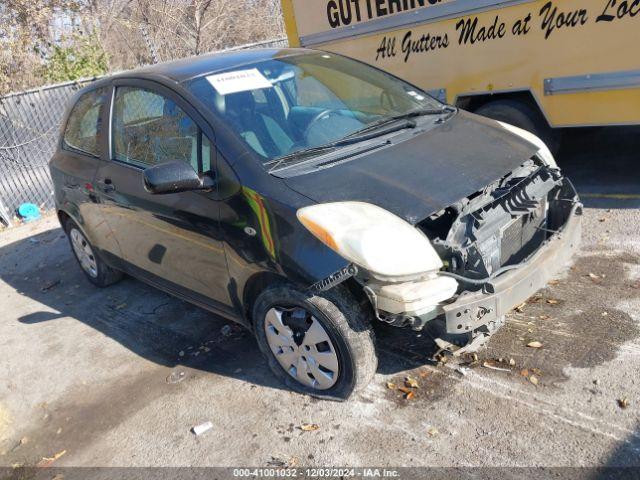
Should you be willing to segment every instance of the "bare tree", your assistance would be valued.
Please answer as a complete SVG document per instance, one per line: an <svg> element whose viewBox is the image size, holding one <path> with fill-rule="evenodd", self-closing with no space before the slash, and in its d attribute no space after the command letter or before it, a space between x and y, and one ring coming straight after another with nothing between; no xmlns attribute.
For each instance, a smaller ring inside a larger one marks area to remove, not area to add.
<svg viewBox="0 0 640 480"><path fill-rule="evenodd" d="M47 63L52 46L87 35L97 35L101 47L107 55L109 71L123 70L154 62L154 54L161 62L283 36L283 30L279 0L4 0L0 5L0 93L40 85L43 77L42 70Z"/></svg>
<svg viewBox="0 0 640 480"><path fill-rule="evenodd" d="M0 91L23 88L29 86L38 79L40 69L47 51L53 40L50 21L57 13L66 12L72 15L80 7L75 0L6 0L0 4L0 16L1 20L0 31Z"/></svg>

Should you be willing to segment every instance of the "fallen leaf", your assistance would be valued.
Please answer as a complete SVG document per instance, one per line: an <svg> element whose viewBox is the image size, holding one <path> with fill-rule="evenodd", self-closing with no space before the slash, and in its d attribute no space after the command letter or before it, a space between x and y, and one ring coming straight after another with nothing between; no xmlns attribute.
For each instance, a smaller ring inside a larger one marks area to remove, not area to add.
<svg viewBox="0 0 640 480"><path fill-rule="evenodd" d="M510 370L508 369L497 367L493 365L486 361L481 365L484 367L490 369L499 371L510 372Z"/></svg>
<svg viewBox="0 0 640 480"><path fill-rule="evenodd" d="M621 398L623 399L618 399L617 402L620 408L624 409L628 408L628 407L630 404L629 400L626 398Z"/></svg>
<svg viewBox="0 0 640 480"><path fill-rule="evenodd" d="M299 428L303 431L316 431L320 429L320 426L317 424L302 424Z"/></svg>
<svg viewBox="0 0 640 480"><path fill-rule="evenodd" d="M559 300L553 299L548 299L545 301L549 304L553 304L552 305L560 303L559 302Z"/></svg>
<svg viewBox="0 0 640 480"><path fill-rule="evenodd" d="M529 378L529 381L533 384L537 386L538 384L538 379L535 375L531 375Z"/></svg>
<svg viewBox="0 0 640 480"><path fill-rule="evenodd" d="M529 371L526 369L524 369L520 371L520 375L524 377L528 377L529 375Z"/></svg>
<svg viewBox="0 0 640 480"><path fill-rule="evenodd" d="M386 385L387 388L391 390L396 389L396 384L392 382L387 382Z"/></svg>
<svg viewBox="0 0 640 480"><path fill-rule="evenodd" d="M415 393L413 391L409 391L405 396L405 399L410 400L414 398L415 397Z"/></svg>
<svg viewBox="0 0 640 480"><path fill-rule="evenodd" d="M543 347L543 345L541 342L537 341L533 341L529 343L528 342L527 347L532 348L538 349Z"/></svg>
<svg viewBox="0 0 640 480"><path fill-rule="evenodd" d="M511 366L515 366L516 363L514 359L512 357L509 361L509 365Z"/></svg>
<svg viewBox="0 0 640 480"><path fill-rule="evenodd" d="M599 276L595 274L590 272L588 275L592 280L599 280L600 278Z"/></svg>
<svg viewBox="0 0 640 480"><path fill-rule="evenodd" d="M472 366L477 364L478 362L478 357L476 353L464 353L462 357L463 363L464 363L468 366Z"/></svg>
<svg viewBox="0 0 640 480"><path fill-rule="evenodd" d="M279 458L275 457L272 456L270 460L267 462L267 466L281 468L285 468L288 464L288 462Z"/></svg>
<svg viewBox="0 0 640 480"><path fill-rule="evenodd" d="M57 453L52 457L43 457L42 459L36 466L40 468L45 468L51 465L52 464L61 457L66 454L66 450L64 450Z"/></svg>
<svg viewBox="0 0 640 480"><path fill-rule="evenodd" d="M533 329L530 328L526 331L528 331L528 333L533 333Z"/></svg>
<svg viewBox="0 0 640 480"><path fill-rule="evenodd" d="M61 283L62 282L58 279L47 284L41 288L42 293L43 292L46 292L50 290Z"/></svg>
<svg viewBox="0 0 640 480"><path fill-rule="evenodd" d="M26 437L21 438L19 442L15 445L11 451L13 452L14 451L21 447L21 446L26 444L29 442L29 438L25 436Z"/></svg>
<svg viewBox="0 0 640 480"><path fill-rule="evenodd" d="M540 315L539 318L543 320L547 320L551 318L550 316L546 315L542 314L544 315Z"/></svg>
<svg viewBox="0 0 640 480"><path fill-rule="evenodd" d="M410 377L406 377L405 380L405 385L410 388L419 388L419 385L415 378Z"/></svg>
<svg viewBox="0 0 640 480"><path fill-rule="evenodd" d="M519 313L523 313L524 308L527 304L528 303L524 302L523 303L515 307L514 310Z"/></svg>
<svg viewBox="0 0 640 480"><path fill-rule="evenodd" d="M538 368L531 368L532 373L536 374L534 375L542 376L542 371Z"/></svg>
<svg viewBox="0 0 640 480"><path fill-rule="evenodd" d="M438 429L435 427L431 427L427 430L427 434L431 437L434 437L438 435L439 433Z"/></svg>
<svg viewBox="0 0 640 480"><path fill-rule="evenodd" d="M560 284L560 281L558 280L550 280L550 281L546 283L551 286L555 286Z"/></svg>
<svg viewBox="0 0 640 480"><path fill-rule="evenodd" d="M408 388L404 387L399 387L398 390L406 395L407 395L412 392L413 391Z"/></svg>

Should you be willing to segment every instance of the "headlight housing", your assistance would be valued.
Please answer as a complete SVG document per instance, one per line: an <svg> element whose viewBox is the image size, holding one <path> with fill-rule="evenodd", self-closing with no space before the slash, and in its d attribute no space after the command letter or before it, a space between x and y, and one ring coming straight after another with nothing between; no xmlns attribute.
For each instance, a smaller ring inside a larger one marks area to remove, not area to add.
<svg viewBox="0 0 640 480"><path fill-rule="evenodd" d="M373 273L385 277L408 277L439 271L443 265L441 260L429 241L422 233L405 221L380 207L368 203L348 201L322 204L301 208L297 213L298 220L316 237L344 258Z"/></svg>
<svg viewBox="0 0 640 480"><path fill-rule="evenodd" d="M504 122L498 122L502 127L511 132L534 144L539 148L538 155L545 164L551 168L555 169L559 169L556 161L553 155L547 146L539 137L528 131Z"/></svg>

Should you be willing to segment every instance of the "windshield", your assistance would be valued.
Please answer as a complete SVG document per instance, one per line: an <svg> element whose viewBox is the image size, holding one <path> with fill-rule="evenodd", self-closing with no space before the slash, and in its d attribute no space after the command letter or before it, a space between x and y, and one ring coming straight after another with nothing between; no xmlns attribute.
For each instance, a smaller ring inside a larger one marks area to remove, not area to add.
<svg viewBox="0 0 640 480"><path fill-rule="evenodd" d="M315 52L258 62L191 80L187 86L216 116L220 116L261 159L265 165L276 159L335 142L378 123L420 110L441 109L443 105L414 87L397 78L361 63L338 55Z"/></svg>

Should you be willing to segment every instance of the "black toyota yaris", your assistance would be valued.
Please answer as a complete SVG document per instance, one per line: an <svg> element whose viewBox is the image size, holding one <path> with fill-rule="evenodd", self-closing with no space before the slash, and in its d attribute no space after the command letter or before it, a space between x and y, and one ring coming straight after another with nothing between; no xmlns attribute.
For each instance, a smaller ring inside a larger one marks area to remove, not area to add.
<svg viewBox="0 0 640 480"><path fill-rule="evenodd" d="M116 282L126 273L250 328L274 373L295 390L326 398L343 399L369 383L377 364L372 323L378 321L419 331L429 322L441 325L443 345L453 352L476 349L501 325L506 311L527 299L569 260L579 241L581 205L572 184L563 177L546 145L527 131L443 105L420 89L378 69L338 55L302 49L266 49L203 56L136 70L96 81L79 92L64 119L59 145L50 163L58 215L80 265L90 281L101 288Z"/></svg>

